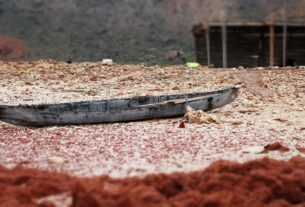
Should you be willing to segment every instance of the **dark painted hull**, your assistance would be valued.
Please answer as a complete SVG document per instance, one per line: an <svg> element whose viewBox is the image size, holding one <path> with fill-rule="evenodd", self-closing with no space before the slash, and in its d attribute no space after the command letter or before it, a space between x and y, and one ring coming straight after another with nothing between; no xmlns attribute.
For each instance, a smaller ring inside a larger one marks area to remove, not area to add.
<svg viewBox="0 0 305 207"><path fill-rule="evenodd" d="M149 96L137 97L123 99L115 99L95 101L76 102L70 103L53 104L31 105L7 106L0 106L0 120L11 124L25 126L35 126L39 127L57 125L70 125L93 124L106 123L135 121L160 118L165 118L181 116L184 114L188 105L197 110L203 110L205 111L220 107L232 102L237 96L238 92L238 88L227 88L218 91L177 95Z"/></svg>

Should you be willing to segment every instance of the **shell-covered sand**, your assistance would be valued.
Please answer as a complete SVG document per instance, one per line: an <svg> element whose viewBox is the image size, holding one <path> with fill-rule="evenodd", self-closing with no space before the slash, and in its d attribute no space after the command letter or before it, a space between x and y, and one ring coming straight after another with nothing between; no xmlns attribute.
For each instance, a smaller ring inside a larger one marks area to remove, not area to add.
<svg viewBox="0 0 305 207"><path fill-rule="evenodd" d="M179 128L180 123L184 118L157 120L129 123L39 128L24 128L0 122L0 165L10 168L20 164L26 167L62 172L78 176L84 176L109 175L113 177L140 176L155 173L186 172L203 169L214 161L221 159L241 162L267 156L271 158L286 160L298 155L304 156L305 122L305 69L295 68L275 69L212 69L203 67L192 69L182 66L174 66L162 68L157 66L149 67L142 65L115 65L106 66L101 63L78 63L68 64L49 60L32 62L0 62L0 105L9 105L65 102L127 97L146 95L176 94L189 92L210 91L224 87L238 85L240 89L238 98L232 103L209 113L216 117L222 122L218 124L191 124L185 123L185 128ZM276 150L266 153L261 153L265 145L279 142L290 150L282 152Z"/></svg>

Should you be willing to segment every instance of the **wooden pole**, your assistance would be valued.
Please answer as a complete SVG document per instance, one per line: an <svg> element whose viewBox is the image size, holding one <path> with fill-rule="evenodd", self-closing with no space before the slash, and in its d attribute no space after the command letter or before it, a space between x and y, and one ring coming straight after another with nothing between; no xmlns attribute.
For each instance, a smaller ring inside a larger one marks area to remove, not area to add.
<svg viewBox="0 0 305 207"><path fill-rule="evenodd" d="M207 65L210 66L211 64L210 48L210 33L209 28L207 25L205 32L206 30L206 42L207 56Z"/></svg>
<svg viewBox="0 0 305 207"><path fill-rule="evenodd" d="M283 23L283 61L282 63L283 67L286 67L287 57L287 0L284 0L284 6Z"/></svg>
<svg viewBox="0 0 305 207"><path fill-rule="evenodd" d="M227 68L228 64L227 63L227 24L226 26L227 20L227 7L226 0L224 0L222 1L223 9L221 12L221 16L222 24L222 50L223 64L223 68Z"/></svg>
<svg viewBox="0 0 305 207"><path fill-rule="evenodd" d="M260 32L259 48L258 51L259 49L259 57L257 61L257 66L259 66L264 63L263 55L264 39L264 35L265 31L263 27Z"/></svg>
<svg viewBox="0 0 305 207"><path fill-rule="evenodd" d="M227 23L223 22L222 27L222 51L223 55L222 53L223 59L223 68L227 68L227 29L226 24Z"/></svg>
<svg viewBox="0 0 305 207"><path fill-rule="evenodd" d="M275 31L274 24L272 23L269 28L271 29L269 29L269 33L270 39L269 37L270 44L269 42L270 46L270 66L274 66L274 62L275 46Z"/></svg>

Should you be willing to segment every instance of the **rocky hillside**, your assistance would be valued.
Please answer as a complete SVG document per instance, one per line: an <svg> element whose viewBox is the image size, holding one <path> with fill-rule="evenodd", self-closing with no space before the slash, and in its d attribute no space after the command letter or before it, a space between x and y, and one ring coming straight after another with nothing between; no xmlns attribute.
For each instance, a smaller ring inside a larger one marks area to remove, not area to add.
<svg viewBox="0 0 305 207"><path fill-rule="evenodd" d="M203 20L218 21L225 15L229 20L248 19L264 19L270 11L281 11L281 1L275 0L232 0L228 1L214 0L151 0L147 1L139 0L64 0L11 0L0 2L0 35L7 35L16 37L25 42L30 49L28 59L49 58L60 60L69 60L82 61L86 60L97 61L105 57L112 58L117 62L126 63L139 62L166 63L168 51L177 50L183 51L182 55L189 59L193 59L193 46L192 37L189 30L193 24ZM293 5L303 3L303 0L289 0L289 4Z"/></svg>

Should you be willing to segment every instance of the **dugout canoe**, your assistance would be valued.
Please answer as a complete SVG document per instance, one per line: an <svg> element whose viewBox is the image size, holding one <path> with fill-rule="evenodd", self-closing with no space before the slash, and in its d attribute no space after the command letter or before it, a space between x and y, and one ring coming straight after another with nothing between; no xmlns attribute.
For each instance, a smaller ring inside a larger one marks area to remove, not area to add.
<svg viewBox="0 0 305 207"><path fill-rule="evenodd" d="M232 87L210 92L208 92L172 95L150 96L143 96L121 99L114 99L91 101L51 104L27 105L10 106L8 105L0 105L0 119L1 121L15 125L41 127L48 126L71 125L96 124L103 123L126 122L153 119L174 117L183 116L187 106L191 106L195 110L202 110L206 111L221 107L232 102L238 96L238 89L234 87Z"/></svg>

